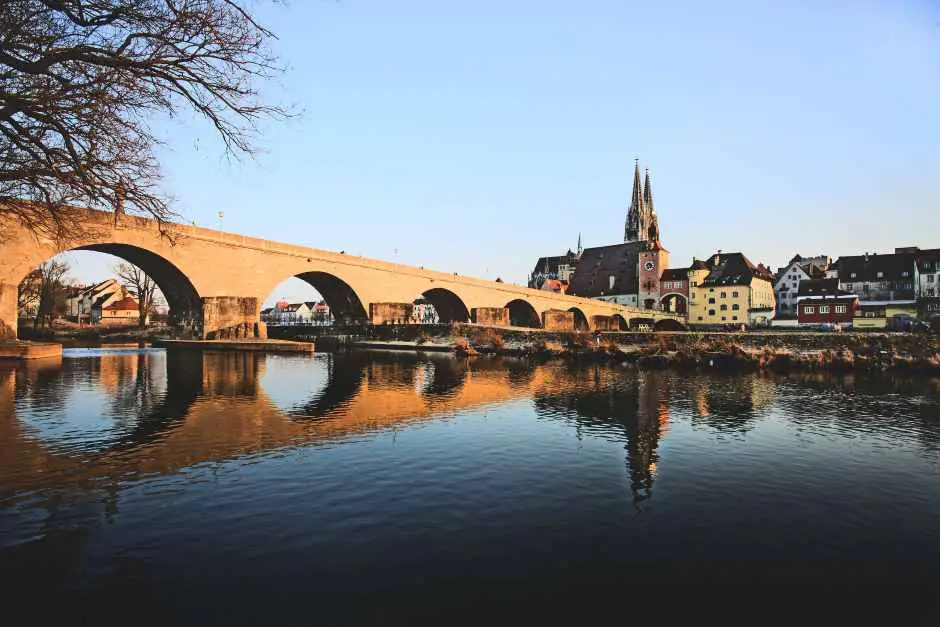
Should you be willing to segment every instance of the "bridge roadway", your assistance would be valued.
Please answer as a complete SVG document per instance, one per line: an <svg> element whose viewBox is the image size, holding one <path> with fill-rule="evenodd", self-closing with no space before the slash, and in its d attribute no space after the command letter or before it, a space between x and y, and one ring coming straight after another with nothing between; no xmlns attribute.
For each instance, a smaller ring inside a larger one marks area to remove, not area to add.
<svg viewBox="0 0 940 627"><path fill-rule="evenodd" d="M405 317L408 308L420 296L433 304L443 322L473 322L490 325L542 327L560 330L574 326L587 329L617 329L641 322L660 328L676 328L686 319L675 314L634 308L596 300L560 294L346 254L286 244L189 225L166 223L130 216L75 207L68 219L77 232L65 242L37 236L0 210L0 304L0 337L16 337L17 287L30 271L54 255L70 250L90 250L112 254L140 267L156 281L168 301L172 322L193 337L209 338L253 335L259 332L260 305L286 278L297 277L311 284L325 299L337 319L344 323L393 321Z"/></svg>

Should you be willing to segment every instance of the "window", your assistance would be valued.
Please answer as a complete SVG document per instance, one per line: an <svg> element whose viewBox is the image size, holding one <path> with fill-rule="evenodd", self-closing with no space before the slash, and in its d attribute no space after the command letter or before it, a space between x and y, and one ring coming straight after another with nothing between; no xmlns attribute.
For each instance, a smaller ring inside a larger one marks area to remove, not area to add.
<svg viewBox="0 0 940 627"><path fill-rule="evenodd" d="M740 308L739 304L736 304L736 303L732 305L732 310L734 311L738 311Z"/></svg>
<svg viewBox="0 0 940 627"><path fill-rule="evenodd" d="M735 291L732 292L732 297L734 298L738 298L739 296L739 292Z"/></svg>
<svg viewBox="0 0 940 627"><path fill-rule="evenodd" d="M854 289L854 287L852 283L846 283L845 286L845 290L850 291Z"/></svg>
<svg viewBox="0 0 940 627"><path fill-rule="evenodd" d="M850 276L853 279L857 278L857 273L853 272L852 272Z"/></svg>
<svg viewBox="0 0 940 627"><path fill-rule="evenodd" d="M727 298L727 293L723 291L720 294L720 298L724 299Z"/></svg>
<svg viewBox="0 0 940 627"><path fill-rule="evenodd" d="M702 316L698 316L697 319L698 321L702 321L703 319L703 317Z"/></svg>
<svg viewBox="0 0 940 627"><path fill-rule="evenodd" d="M804 306L804 313L807 314L812 314L816 311L815 310L814 306Z"/></svg>
<svg viewBox="0 0 940 627"><path fill-rule="evenodd" d="M737 321L738 320L738 316L737 315L733 315L732 318L733 321Z"/></svg>
<svg viewBox="0 0 940 627"><path fill-rule="evenodd" d="M928 275L926 275L926 282L929 283L934 283L935 277L934 275L930 274Z"/></svg>
<svg viewBox="0 0 940 627"><path fill-rule="evenodd" d="M909 276L909 272L908 271L904 271L903 273L902 271L902 277L907 277Z"/></svg>
<svg viewBox="0 0 940 627"><path fill-rule="evenodd" d="M713 292L712 293L715 291L714 288L709 288L709 292Z"/></svg>
<svg viewBox="0 0 940 627"><path fill-rule="evenodd" d="M836 305L835 308L835 313L842 313L842 314L846 313L846 306L844 305Z"/></svg>
<svg viewBox="0 0 940 627"><path fill-rule="evenodd" d="M884 277L884 273L882 271L878 271L876 275L877 279L878 277L879 279Z"/></svg>
<svg viewBox="0 0 940 627"><path fill-rule="evenodd" d="M716 302L714 297L710 298L709 297L708 303L711 304L715 304L715 302Z"/></svg>
<svg viewBox="0 0 940 627"><path fill-rule="evenodd" d="M714 309L710 309L708 313L709 316L714 316L716 312L715 311Z"/></svg>
<svg viewBox="0 0 940 627"><path fill-rule="evenodd" d="M724 316L722 316L721 319L722 321L726 321L726 317Z"/></svg>
<svg viewBox="0 0 940 627"><path fill-rule="evenodd" d="M722 304L720 307L721 310L723 311L727 311L728 307L727 304Z"/></svg>
<svg viewBox="0 0 940 627"><path fill-rule="evenodd" d="M819 313L822 314L828 314L830 311L830 307L825 305L821 305L819 308Z"/></svg>

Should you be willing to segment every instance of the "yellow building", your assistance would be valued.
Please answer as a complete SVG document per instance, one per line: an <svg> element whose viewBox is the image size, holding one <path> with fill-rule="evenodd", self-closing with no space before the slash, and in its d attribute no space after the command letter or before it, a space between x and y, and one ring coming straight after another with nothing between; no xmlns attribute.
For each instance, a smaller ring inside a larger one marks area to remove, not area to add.
<svg viewBox="0 0 940 627"><path fill-rule="evenodd" d="M704 264L694 265L690 270L690 298L689 321L690 325L739 325L758 326L766 324L773 318L776 304L772 275L754 265L741 253L719 253L712 255Z"/></svg>

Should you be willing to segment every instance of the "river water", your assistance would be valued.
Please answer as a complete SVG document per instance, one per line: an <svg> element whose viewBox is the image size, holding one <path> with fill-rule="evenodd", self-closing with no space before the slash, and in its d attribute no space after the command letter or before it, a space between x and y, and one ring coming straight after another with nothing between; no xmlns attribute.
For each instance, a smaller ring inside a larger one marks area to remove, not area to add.
<svg viewBox="0 0 940 627"><path fill-rule="evenodd" d="M298 356L109 348L68 350L61 361L0 368L0 564L5 608L91 621L158 625L388 624L402 620L441 623L541 616L586 618L603 608L625 622L642 614L694 610L700 621L721 619L750 599L747 612L759 624L789 608L818 619L817 602L827 601L843 615L909 625L935 607L940 576L940 381L644 372L627 365L580 365L383 352Z"/></svg>

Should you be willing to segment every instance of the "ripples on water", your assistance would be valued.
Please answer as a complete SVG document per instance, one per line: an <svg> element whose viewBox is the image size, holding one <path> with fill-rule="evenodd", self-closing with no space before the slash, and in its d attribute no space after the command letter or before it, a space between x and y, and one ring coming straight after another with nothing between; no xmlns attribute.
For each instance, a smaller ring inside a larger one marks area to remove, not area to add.
<svg viewBox="0 0 940 627"><path fill-rule="evenodd" d="M11 601L43 596L74 617L96 617L116 603L143 608L132 620L159 624L235 624L385 622L402 618L497 616L575 609L582 618L605 604L626 605L625 618L655 605L661 616L697 590L674 585L713 582L935 584L940 576L940 397L937 382L818 377L710 376L509 360L462 361L391 353L283 357L254 354L75 349L57 363L42 362L0 371L0 567ZM899 625L937 589L917 587L913 597L890 607L886 620ZM704 605L700 619L727 618L735 604ZM873 618L865 593L851 601L861 618ZM785 588L786 608L806 599L802 588Z"/></svg>

